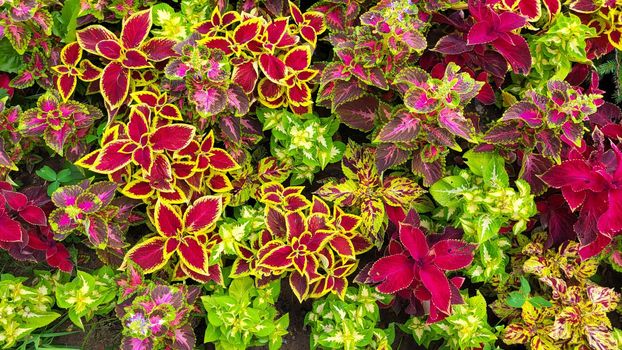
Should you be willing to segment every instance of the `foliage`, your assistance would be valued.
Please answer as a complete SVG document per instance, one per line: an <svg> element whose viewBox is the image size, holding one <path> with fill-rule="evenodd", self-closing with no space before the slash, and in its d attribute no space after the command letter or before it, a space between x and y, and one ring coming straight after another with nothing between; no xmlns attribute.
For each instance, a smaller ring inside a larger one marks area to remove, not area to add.
<svg viewBox="0 0 622 350"><path fill-rule="evenodd" d="M455 175L446 177L437 182L430 187L430 194L443 207L436 215L444 218L464 230L466 240L478 244L477 257L469 273L474 281L489 281L494 277L505 277L505 266L508 260L505 250L510 247L507 238L499 234L501 229L512 223L511 230L515 235L526 230L528 221L537 212L529 184L520 178L515 183L518 191L510 187L508 174L505 169L505 160L497 154L488 152L484 153L469 151L464 154L469 170L458 170Z"/></svg>
<svg viewBox="0 0 622 350"><path fill-rule="evenodd" d="M226 290L221 289L211 295L201 297L202 303L207 315L207 327L204 342L209 343L214 343L217 349L246 349L251 346L268 345L269 350L281 348L283 336L287 334L287 328L289 324L289 314L279 316L275 305L280 293L280 281L274 281L264 288L259 289L254 287L252 278L242 277L231 281Z"/></svg>
<svg viewBox="0 0 622 350"><path fill-rule="evenodd" d="M64 271L71 271L73 267L68 251L64 245L53 240L51 229L48 225L47 214L41 207L49 207L50 200L45 194L45 189L33 187L23 189L21 192L16 192L8 182L0 182L0 219L1 225L0 247L8 251L11 256L17 260L46 261L49 265Z"/></svg>
<svg viewBox="0 0 622 350"><path fill-rule="evenodd" d="M66 315L58 321L17 334L0 332L0 347L50 348L70 320L85 332L65 342L125 349L195 349L210 341L219 348L282 347L286 340L304 335L296 330L284 337L304 311L312 348L386 349L403 346L410 335L422 348L493 349L521 344L534 349L612 349L620 347L618 274L622 271L621 153L622 111L619 106L619 51L622 47L622 9L620 0L323 0L312 2L297 0L0 0L0 240L3 273L38 278ZM27 310L7 318L27 324ZM118 333L107 335L108 324L119 321ZM406 333L394 337L395 324ZM488 306L498 318L487 319ZM48 266L55 274L36 271ZM54 301L41 303L49 311Z"/></svg>
<svg viewBox="0 0 622 350"><path fill-rule="evenodd" d="M131 292L125 289L119 299L119 303L116 307L117 317L121 320L123 327L122 349L134 350L145 349L177 349L192 350L196 342L196 337L189 321L191 314L196 309L194 305L199 295L199 290L198 286L172 285L142 280L141 272L133 266L128 269L128 274L118 279L117 283L122 287L132 286L136 289Z"/></svg>
<svg viewBox="0 0 622 350"><path fill-rule="evenodd" d="M23 283L28 279L7 274L0 275L0 330L0 344L4 350L13 347L20 341L28 337L31 333L39 328L45 327L56 319L62 315L50 310L54 304L54 299L51 295L52 290L40 283L34 286L30 286Z"/></svg>
<svg viewBox="0 0 622 350"><path fill-rule="evenodd" d="M390 349L395 335L393 323L387 329L380 328L378 324L380 320L378 302L387 303L391 298L386 295L374 292L370 287L362 285L358 287L348 287L344 299L339 299L335 295L331 295L325 299L314 301L312 310L305 317L304 324L311 329L310 347L314 349L318 348L329 349Z"/></svg>
<svg viewBox="0 0 622 350"><path fill-rule="evenodd" d="M57 305L61 308L68 309L68 314L71 321L77 326L84 330L83 318L88 321L96 314L104 315L110 312L114 306L114 302L117 292L116 285L114 281L115 275L114 271L107 265L90 274L84 271L77 271L77 276L71 281L65 284L57 285L55 292Z"/></svg>
<svg viewBox="0 0 622 350"><path fill-rule="evenodd" d="M322 186L316 193L321 198L332 201L336 205L359 208L362 221L362 228L368 237L372 237L377 247L381 246L383 241L382 230L387 220L385 206L397 207L408 210L414 201L422 194L422 190L417 183L408 177L396 175L389 175L384 177L382 172L379 172L375 164L375 149L368 147L362 147L349 142L342 160L342 171L346 177L336 181L332 181Z"/></svg>
<svg viewBox="0 0 622 350"><path fill-rule="evenodd" d="M507 344L530 344L530 349L568 349L578 346L588 346L592 348L613 349L619 345L613 335L610 321L606 314L616 308L620 295L611 288L601 287L588 279L596 272L597 262L593 260L579 261L579 246L575 241L560 247L558 252L546 251L536 244L524 248L525 253L542 254L540 258L534 257L525 262L523 269L528 273L536 275L547 288L546 292L552 296L551 303L540 304L529 302L523 303L521 312L504 330L502 340Z"/></svg>
<svg viewBox="0 0 622 350"><path fill-rule="evenodd" d="M277 159L292 168L292 177L290 181L292 185L299 185L306 181L312 182L314 174L323 169L330 163L337 162L344 154L345 146L342 142L331 139L339 126L338 121L332 118L320 118L315 115L306 114L301 117L283 110L274 110L260 109L257 113L258 118L262 122L264 130L271 130L272 136L270 144L271 152Z"/></svg>
<svg viewBox="0 0 622 350"><path fill-rule="evenodd" d="M114 182L102 181L91 184L89 180L85 180L78 185L66 186L57 189L50 198L57 208L49 214L49 224L55 235L55 240L63 240L74 231L86 236L90 245L99 250L110 249L121 255L124 244L124 235L130 224L135 223L142 218L136 214L132 214L132 210L137 203L126 198L114 198L117 186Z"/></svg>
<svg viewBox="0 0 622 350"><path fill-rule="evenodd" d="M452 349L470 349L474 348L491 349L499 349L494 345L498 334L503 326L491 327L487 320L487 306L486 301L482 295L478 292L475 296L464 298L464 303L454 306L451 315L439 322L428 324L416 317L411 318L400 328L406 332L411 333L417 344L428 347L431 342L444 339L442 347Z"/></svg>

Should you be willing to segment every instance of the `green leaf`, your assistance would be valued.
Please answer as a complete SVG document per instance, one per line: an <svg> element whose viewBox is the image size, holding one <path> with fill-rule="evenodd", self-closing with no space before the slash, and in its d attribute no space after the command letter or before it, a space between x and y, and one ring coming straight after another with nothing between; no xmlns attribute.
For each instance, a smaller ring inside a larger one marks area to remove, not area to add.
<svg viewBox="0 0 622 350"><path fill-rule="evenodd" d="M0 57L3 57L0 60L0 71L11 73L18 73L23 65L23 60L21 55L15 50L10 42L7 38L0 39Z"/></svg>
<svg viewBox="0 0 622 350"><path fill-rule="evenodd" d="M61 11L61 19L63 23L64 27L64 32L63 40L66 44L76 40L76 35L77 19L80 13L80 0L68 0L64 2L63 7Z"/></svg>
<svg viewBox="0 0 622 350"><path fill-rule="evenodd" d="M531 288L527 279L521 276L520 278L521 286L519 290L520 293L525 296L528 296L531 291Z"/></svg>
<svg viewBox="0 0 622 350"><path fill-rule="evenodd" d="M60 314L53 312L45 312L47 313L40 314L26 318L27 322L25 322L21 327L28 328L33 328L33 329L42 327L46 326L59 317L60 317Z"/></svg>
<svg viewBox="0 0 622 350"><path fill-rule="evenodd" d="M70 169L62 169L57 175L57 180L62 183L70 182L72 179L72 173Z"/></svg>
<svg viewBox="0 0 622 350"><path fill-rule="evenodd" d="M526 299L524 295L519 292L514 291L514 292L509 293L509 295L506 301L507 305L508 305L515 308L521 308L524 303L525 303Z"/></svg>
<svg viewBox="0 0 622 350"><path fill-rule="evenodd" d="M40 169L35 172L38 176L47 181L53 181L57 180L57 175L55 171L53 169L46 165Z"/></svg>
<svg viewBox="0 0 622 350"><path fill-rule="evenodd" d="M204 342L206 343L213 342L217 341L220 337L220 333L218 329L212 324L208 323L205 331Z"/></svg>
<svg viewBox="0 0 622 350"><path fill-rule="evenodd" d="M236 299L238 302L243 300L247 300L249 296L250 291L254 290L253 281L250 277L242 277L244 278L234 279L229 287L229 295Z"/></svg>
<svg viewBox="0 0 622 350"><path fill-rule="evenodd" d="M47 192L50 197L60 186L60 183L57 181L55 181L48 185Z"/></svg>
<svg viewBox="0 0 622 350"><path fill-rule="evenodd" d="M533 306L537 308L544 307L551 307L552 305L553 304L549 301L540 296L536 296L534 297L533 297L528 300Z"/></svg>
<svg viewBox="0 0 622 350"><path fill-rule="evenodd" d="M494 218L487 214L486 214L479 217L476 222L477 234L477 243L481 244L496 236L498 233L504 221L502 218Z"/></svg>
<svg viewBox="0 0 622 350"><path fill-rule="evenodd" d="M467 186L467 182L462 176L448 176L434 183L430 188L430 193L435 200L444 207L456 207L461 201L460 193L462 188Z"/></svg>
<svg viewBox="0 0 622 350"><path fill-rule="evenodd" d="M483 177L486 184L493 187L509 187L509 178L507 173L505 169L505 161L500 155L494 154L486 165L483 170Z"/></svg>
<svg viewBox="0 0 622 350"><path fill-rule="evenodd" d="M166 19L171 17L176 11L169 5L165 3L160 3L152 6L152 16L153 24L159 26L163 26L163 24L166 24Z"/></svg>
<svg viewBox="0 0 622 350"><path fill-rule="evenodd" d="M71 309L70 309L68 314L71 321L77 326L84 331L85 329L81 319L81 317L76 314L75 310Z"/></svg>
<svg viewBox="0 0 622 350"><path fill-rule="evenodd" d="M477 152L470 150L464 153L463 158L467 159L466 163L472 173L479 176L483 176L484 170L485 168L491 160L492 156L492 152Z"/></svg>

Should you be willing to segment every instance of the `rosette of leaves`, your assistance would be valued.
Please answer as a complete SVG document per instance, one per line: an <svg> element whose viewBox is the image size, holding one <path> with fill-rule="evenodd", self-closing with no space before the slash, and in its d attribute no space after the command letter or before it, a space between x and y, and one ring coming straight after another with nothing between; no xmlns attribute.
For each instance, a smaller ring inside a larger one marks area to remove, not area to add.
<svg viewBox="0 0 622 350"><path fill-rule="evenodd" d="M198 286L188 286L180 284L170 285L159 283L150 282L146 284L142 283L137 285L133 295L119 304L116 308L117 317L121 320L123 327L122 349L132 350L145 349L161 350L167 349L193 350L196 343L196 337L192 326L190 322L192 313L197 311L195 304L200 292Z"/></svg>
<svg viewBox="0 0 622 350"><path fill-rule="evenodd" d="M0 28L17 53L23 55L31 42L34 34L50 36L52 32L53 20L52 16L49 11L45 8L48 4L43 1L30 0L26 1L3 1L0 7Z"/></svg>
<svg viewBox="0 0 622 350"><path fill-rule="evenodd" d="M40 283L32 287L24 283L28 278L15 277L9 274L2 274L0 277L0 345L3 349L16 348L16 344L20 341L26 339L34 330L47 326L61 315L52 311L54 301L49 288Z"/></svg>
<svg viewBox="0 0 622 350"><path fill-rule="evenodd" d="M614 289L600 286L588 279L595 274L598 263L593 261L586 264L579 259L577 242L572 242L559 248L559 253L548 252L543 256L530 258L522 265L525 272L535 274L546 287L542 291L551 294L551 307L539 307L530 302L524 302L521 307L522 311L520 315L511 318L511 323L504 329L502 340L507 344L529 344L531 349L572 349L578 347L588 347L594 349L616 349L621 345L614 336L612 324L607 314L615 309L621 297ZM525 253L537 253L538 247L527 245Z"/></svg>
<svg viewBox="0 0 622 350"><path fill-rule="evenodd" d="M109 174L120 186L120 192L126 196L153 204L158 200L176 204L185 202L195 193L203 194L208 190L223 193L233 189L226 173L238 168L237 162L223 149L214 146L215 140L212 132L197 135L195 126L175 122L169 118L162 118L163 114L172 117L176 114L172 108L167 108L168 103L159 104L152 98L156 93L142 91L134 94L136 99L149 100L155 104L153 108L146 102L130 108L128 123L116 122L105 130L101 140L101 147L80 159L76 164L98 173Z"/></svg>
<svg viewBox="0 0 622 350"><path fill-rule="evenodd" d="M114 307L118 288L115 282L115 273L110 266L104 266L97 270L92 274L82 271L77 271L77 276L71 281L67 283L57 285L55 293L58 307L68 310L68 315L70 319L75 325L84 330L83 319L87 321L91 320L96 315L107 315Z"/></svg>
<svg viewBox="0 0 622 350"><path fill-rule="evenodd" d="M50 210L49 205L50 200L43 187L30 187L17 192L8 182L0 181L0 231L0 247L5 250L15 259L21 261L45 261L51 266L69 272L74 268L70 258L69 252L64 245L54 240L46 217Z"/></svg>
<svg viewBox="0 0 622 350"><path fill-rule="evenodd" d="M459 290L465 278L458 277L448 278L445 272L460 270L470 265L473 260L474 245L461 240L442 237L438 240L432 240L430 236L426 236L413 220L407 219L403 222L399 222L398 239L394 239L389 244L385 256L372 264L364 279L366 283L378 283L376 289L381 293L398 295L409 302L414 307L424 304L429 305L428 323L439 321L451 314L451 305L463 303ZM423 310L421 307L414 310Z"/></svg>
<svg viewBox="0 0 622 350"><path fill-rule="evenodd" d="M602 133L597 128L592 135L595 142L595 150L586 149L582 154L577 150L571 151L567 160L545 172L540 178L549 186L561 189L563 196L572 211L579 211L579 217L573 228L581 244L580 254L583 259L595 256L611 243L613 237L619 235L622 229L622 220L621 209L618 204L622 195L622 188L617 184L622 177L622 152L617 144L612 142L610 148L605 149Z"/></svg>
<svg viewBox="0 0 622 350"><path fill-rule="evenodd" d="M19 130L24 136L37 137L42 137L48 147L60 155L64 155L72 160L76 160L86 152L86 144L84 140L95 120L102 117L101 111L95 107L79 103L75 101L63 101L59 99L58 93L52 90L40 96L37 102L37 107L25 111L20 115Z"/></svg>
<svg viewBox="0 0 622 350"><path fill-rule="evenodd" d="M72 233L77 232L87 237L89 242L95 249L102 250L110 249L118 254L122 254L122 249L125 245L124 235L130 225L142 219L139 215L132 213L133 208L137 205L137 201L129 200L124 197L114 198L118 186L114 182L106 181L101 181L90 184L90 180L85 180L78 185L64 186L59 188L52 194L51 199L57 208L49 214L50 225L55 235L55 239L62 240Z"/></svg>
<svg viewBox="0 0 622 350"><path fill-rule="evenodd" d="M503 158L494 152L478 152L468 151L464 156L467 160L468 170L456 170L455 175L443 178L430 187L430 194L441 205L435 216L441 218L464 230L466 240L478 244L478 257L469 272L472 278L478 281L488 281L495 276L505 276L505 266L508 262L507 255L503 252L511 246L507 238L499 235L500 229L512 223L512 233L517 234L525 231L528 221L538 212L528 183L521 179L514 181L518 191L511 187Z"/></svg>
<svg viewBox="0 0 622 350"><path fill-rule="evenodd" d="M189 101L195 108L197 117L193 118L198 125L215 123L219 114L229 112L241 117L248 113L251 102L240 84L231 81L232 66L227 55L220 49L194 45L185 45L181 50L181 56L170 61L165 69L165 73L168 78L174 80L183 80L188 91Z"/></svg>
<svg viewBox="0 0 622 350"><path fill-rule="evenodd" d="M152 23L152 9L134 12L123 21L120 36L118 36L106 28L100 25L92 25L77 31L76 36L80 48L91 54L101 57L105 63L99 82L99 90L109 110L114 112L128 97L133 79L133 72L153 67L153 62L160 62L177 55L173 48L177 41L171 39L159 37L147 39Z"/></svg>
<svg viewBox="0 0 622 350"><path fill-rule="evenodd" d="M156 232L134 246L126 254L122 265L123 269L130 263L136 264L146 273L152 273L165 267L175 257L179 258L173 272L173 279L183 280L189 277L198 281L205 283L212 280L219 284L223 284L220 262L220 255L212 254L213 246L221 240L214 230L217 222L222 214L224 205L222 196L203 196L194 201L182 211L181 206L175 206L159 201L155 205L152 219Z"/></svg>
<svg viewBox="0 0 622 350"><path fill-rule="evenodd" d="M254 275L259 286L285 275L289 275L289 285L300 302L308 298L318 298L328 293L334 293L343 297L348 284L347 276L353 273L359 263L356 256L370 249L372 245L358 230L361 220L359 216L345 213L336 205L333 210L321 199L314 197L312 203L301 194L303 187L285 187L275 182L262 185L261 202L266 205L264 215L266 229L248 246L238 245L239 254L233 266L232 276Z"/></svg>
<svg viewBox="0 0 622 350"><path fill-rule="evenodd" d="M392 0L381 0L368 11L361 15L361 23L365 25L372 26L377 32L381 34L387 47L393 56L401 57L413 52L421 52L428 46L423 32L427 25L420 15L418 5L408 0L390 1Z"/></svg>
<svg viewBox="0 0 622 350"><path fill-rule="evenodd" d="M333 118L320 118L314 114L307 114L301 117L284 110L257 109L257 116L264 126L263 130L271 130L270 151L278 160L292 167L292 176L289 182L293 185L298 185L306 181L312 182L315 173L325 168L328 164L337 162L342 158L345 148L345 144L339 141L333 141L332 137L338 131L339 121Z"/></svg>
<svg viewBox="0 0 622 350"><path fill-rule="evenodd" d="M506 110L502 118L484 135L484 140L494 144L499 144L514 148L519 147L527 153L523 157L522 166L519 177L529 182L535 194L540 194L546 189L546 185L537 177L555 163L560 164L563 148L581 148L584 131L584 124L597 110L603 103L601 91L596 88L598 84L597 80L593 80L591 89L585 92L580 88L575 88L563 81L548 81L545 95L539 94L533 90L527 91L524 99L515 103Z"/></svg>
<svg viewBox="0 0 622 350"><path fill-rule="evenodd" d="M311 349L344 349L349 350L360 349L389 350L395 336L393 323L384 329L379 326L380 319L378 303L387 303L391 300L391 296L375 292L369 287L362 285L357 287L349 287L343 300L331 295L326 298L318 300L313 303L312 310L306 314L304 322L305 326L310 328L311 332L310 345Z"/></svg>
<svg viewBox="0 0 622 350"><path fill-rule="evenodd" d="M376 149L360 145L350 142L346 148L341 164L343 174L346 176L338 181L329 181L314 193L325 200L332 201L335 205L356 208L362 219L362 231L372 238L378 248L383 244L383 226L386 226L387 218L385 207L388 206L401 208L408 211L416 199L424 192L415 181L408 177L396 175L383 176L383 173L378 171L375 163Z"/></svg>
<svg viewBox="0 0 622 350"><path fill-rule="evenodd" d="M464 297L464 304L458 304L453 306L452 314L441 321L431 324L429 324L419 318L415 317L410 318L405 324L399 326L403 331L410 333L418 344L429 348L431 342L440 340L444 340L442 347L450 349L473 349L478 348L487 350L496 349L501 349L495 346L497 337L503 326L492 327L488 322L487 317L487 302L478 290L477 295L470 297Z"/></svg>
<svg viewBox="0 0 622 350"><path fill-rule="evenodd" d="M280 281L274 281L265 287L260 289L255 287L250 276L233 279L227 289L221 288L210 295L201 297L202 304L207 314L207 327L204 340L207 343L214 343L217 349L243 350L253 346L267 346L271 350L280 348L282 344L282 337L288 333L289 314L280 315L275 305L280 293Z"/></svg>
<svg viewBox="0 0 622 350"><path fill-rule="evenodd" d="M589 64L592 62L587 58L586 47L587 39L592 38L596 36L596 30L582 23L581 19L575 15L571 14L563 14L559 13L554 19L551 25L545 33L540 35L535 35L528 37L531 54L533 55L533 70L529 77L529 83L535 88L542 91L549 80L562 80L566 78L571 71L573 63L580 63Z"/></svg>
<svg viewBox="0 0 622 350"><path fill-rule="evenodd" d="M289 3L291 17L294 23L290 24L290 17L279 17L270 21L255 15L230 10L222 15L217 5L214 9L209 20L203 22L196 26L196 33L200 38L195 42L210 49L219 49L230 59L234 66L230 81L240 86L247 95L254 98L256 89L257 101L273 109L281 106L288 107L297 114L303 114L311 112L312 99L310 86L311 80L319 71L310 68L312 54L319 34L326 30L322 13L310 11L303 14L296 5ZM309 44L299 44L303 40ZM210 98L210 102L215 100Z"/></svg>
<svg viewBox="0 0 622 350"><path fill-rule="evenodd" d="M483 83L475 80L467 73L459 73L460 67L451 63L447 66L443 78L434 78L425 71L416 67L406 67L399 72L393 82L403 97L406 108L397 107L390 111L386 111L388 121L379 128L374 141L382 151L377 153L377 163L380 171L405 162L412 153L412 169L414 173L422 176L425 184L430 185L442 177L445 167L445 156L449 149L462 150L455 140L456 136L477 144L479 138L472 121L464 115L463 110L470 100L477 95Z"/></svg>

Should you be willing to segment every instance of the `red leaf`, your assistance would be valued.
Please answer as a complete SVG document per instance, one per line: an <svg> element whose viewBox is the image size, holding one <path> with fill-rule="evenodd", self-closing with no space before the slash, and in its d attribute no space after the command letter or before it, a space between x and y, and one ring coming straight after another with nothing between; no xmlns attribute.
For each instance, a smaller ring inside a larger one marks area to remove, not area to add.
<svg viewBox="0 0 622 350"><path fill-rule="evenodd" d="M259 264L267 267L279 269L283 269L291 266L293 262L290 258L290 254L292 254L293 250L290 246L285 245L281 245L271 249L265 253L260 251L258 255L260 256Z"/></svg>
<svg viewBox="0 0 622 350"><path fill-rule="evenodd" d="M472 262L474 246L463 241L446 239L447 240L442 240L433 245L431 249L434 255L434 264L442 270L456 270L467 267Z"/></svg>
<svg viewBox="0 0 622 350"><path fill-rule="evenodd" d="M382 293L391 294L406 288L412 283L415 277L413 270L414 262L404 254L397 254L384 257L373 264L369 272L369 277L372 282L383 282L377 286L377 290Z"/></svg>
<svg viewBox="0 0 622 350"><path fill-rule="evenodd" d="M293 237L299 238L307 230L306 223L305 219L300 212L291 212L286 215L286 224L288 236L288 240L291 241Z"/></svg>
<svg viewBox="0 0 622 350"><path fill-rule="evenodd" d="M125 53L125 57L122 62L123 66L130 69L136 69L152 67L152 65L148 62L148 58L143 52L136 50L129 50Z"/></svg>
<svg viewBox="0 0 622 350"><path fill-rule="evenodd" d="M180 56L174 51L173 47L178 43L172 39L164 38L153 38L146 41L140 48L141 51L146 54L149 60L157 62L165 60L171 57L175 57Z"/></svg>
<svg viewBox="0 0 622 350"><path fill-rule="evenodd" d="M110 60L115 61L121 58L121 51L122 49L117 40L103 40L96 44L96 49L98 54Z"/></svg>
<svg viewBox="0 0 622 350"><path fill-rule="evenodd" d="M622 189L610 189L608 192L608 207L606 211L599 217L597 225L598 229L601 233L613 234L618 232L622 230ZM618 164L619 169L622 165Z"/></svg>
<svg viewBox="0 0 622 350"><path fill-rule="evenodd" d="M222 197L218 196L203 196L195 201L192 206L189 207L184 214L183 220L188 231L195 234L208 230L213 227L213 226L219 218L222 212Z"/></svg>
<svg viewBox="0 0 622 350"><path fill-rule="evenodd" d="M194 137L196 130L194 126L182 124L174 124L172 125L166 125L158 128L150 137L150 141L154 151L159 151L163 150L176 151L180 150L187 146Z"/></svg>
<svg viewBox="0 0 622 350"><path fill-rule="evenodd" d="M19 212L20 217L30 224L40 226L47 226L47 220L45 212L40 208L36 206L32 205L28 205Z"/></svg>
<svg viewBox="0 0 622 350"><path fill-rule="evenodd" d="M64 46L61 52L61 61L66 65L74 66L78 64L82 56L82 50L78 42L73 42Z"/></svg>
<svg viewBox="0 0 622 350"><path fill-rule="evenodd" d="M234 30L233 35L234 40L237 45L242 45L249 42L257 37L262 27L260 22L260 18L252 18L247 20L242 23Z"/></svg>
<svg viewBox="0 0 622 350"><path fill-rule="evenodd" d="M66 74L62 74L64 75L59 76L57 82L57 87L61 96L63 100L67 100L71 96L75 89L77 82L77 77Z"/></svg>
<svg viewBox="0 0 622 350"><path fill-rule="evenodd" d="M289 281L290 286L300 303L307 297L309 290L309 285L307 279L303 275L296 271L294 271L290 274Z"/></svg>
<svg viewBox="0 0 622 350"><path fill-rule="evenodd" d="M151 28L152 24L151 9L135 12L124 23L121 34L121 41L126 49L138 48L143 42L147 36Z"/></svg>
<svg viewBox="0 0 622 350"><path fill-rule="evenodd" d="M27 196L21 193L12 191L3 191L2 194L10 208L16 211L20 211L28 204L28 200ZM0 208L3 209L5 208Z"/></svg>
<svg viewBox="0 0 622 350"><path fill-rule="evenodd" d="M249 94L253 92L259 76L258 73L257 64L254 60L250 60L238 65L234 66L232 74L232 81L242 87L245 93Z"/></svg>
<svg viewBox="0 0 622 350"><path fill-rule="evenodd" d="M285 78L285 72L286 68L285 64L282 60L275 56L270 54L262 54L259 58L260 67L263 72L267 78L276 83L278 83Z"/></svg>
<svg viewBox="0 0 622 350"><path fill-rule="evenodd" d="M178 251L179 255L186 267L195 272L206 274L208 273L208 261L209 257L206 249L193 235L185 238L178 247Z"/></svg>
<svg viewBox="0 0 622 350"><path fill-rule="evenodd" d="M6 214L0 214L0 227L2 228L0 231L0 242L22 242L23 238L23 232L20 223L12 219Z"/></svg>
<svg viewBox="0 0 622 350"><path fill-rule="evenodd" d="M424 233L418 228L409 224L403 223L399 223L399 237L401 242L415 260L419 260L423 259L429 255L429 247Z"/></svg>
<svg viewBox="0 0 622 350"><path fill-rule="evenodd" d="M286 66L296 71L300 71L307 68L311 61L311 50L309 46L303 45L305 46L298 46L293 48L287 52L284 58L284 62Z"/></svg>
<svg viewBox="0 0 622 350"><path fill-rule="evenodd" d="M552 187L559 188L569 186L575 192L582 191L588 189L593 192L602 192L607 184L605 179L598 173L593 171L592 167L582 160L575 159L562 162L560 165L555 166L541 176L540 177L545 183Z"/></svg>
<svg viewBox="0 0 622 350"><path fill-rule="evenodd" d="M122 168L131 161L131 154L121 153L120 150L129 142L125 140L117 140L119 141L114 141L107 144L103 147L91 169L93 171L106 174L112 173Z"/></svg>
<svg viewBox="0 0 622 350"><path fill-rule="evenodd" d="M105 101L114 108L120 106L124 101L128 95L130 84L129 71L118 62L110 62L104 69L100 81L100 90Z"/></svg>
<svg viewBox="0 0 622 350"><path fill-rule="evenodd" d="M99 55L96 49L98 43L104 40L113 40L118 41L117 37L110 31L104 27L100 25L92 25L83 29L76 31L76 38L81 48L93 54Z"/></svg>
<svg viewBox="0 0 622 350"><path fill-rule="evenodd" d="M183 228L183 224L182 219L180 215L175 209L176 207L166 204L160 201L158 201L155 206L154 213L154 223L158 232L162 235L168 237L173 237L178 236L181 232Z"/></svg>
<svg viewBox="0 0 622 350"><path fill-rule="evenodd" d="M437 309L446 314L450 314L451 292L449 282L444 273L432 264L427 264L420 266L419 275L424 286L430 293L432 297L432 302Z"/></svg>
<svg viewBox="0 0 622 350"><path fill-rule="evenodd" d="M142 268L143 273L150 273L160 269L160 268L166 264L167 260L164 254L164 249L167 238L157 236L149 239L136 245L127 252L123 265L124 267L129 259L130 260Z"/></svg>

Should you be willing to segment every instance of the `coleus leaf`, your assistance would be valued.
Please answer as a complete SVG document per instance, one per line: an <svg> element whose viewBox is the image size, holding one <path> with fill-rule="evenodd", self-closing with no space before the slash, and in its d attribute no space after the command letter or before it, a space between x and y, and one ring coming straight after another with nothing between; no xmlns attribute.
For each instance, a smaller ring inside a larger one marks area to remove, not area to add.
<svg viewBox="0 0 622 350"><path fill-rule="evenodd" d="M394 116L380 131L376 138L376 141L391 143L398 142L409 142L415 140L419 133L421 121L416 114L410 113L405 111L401 111Z"/></svg>

